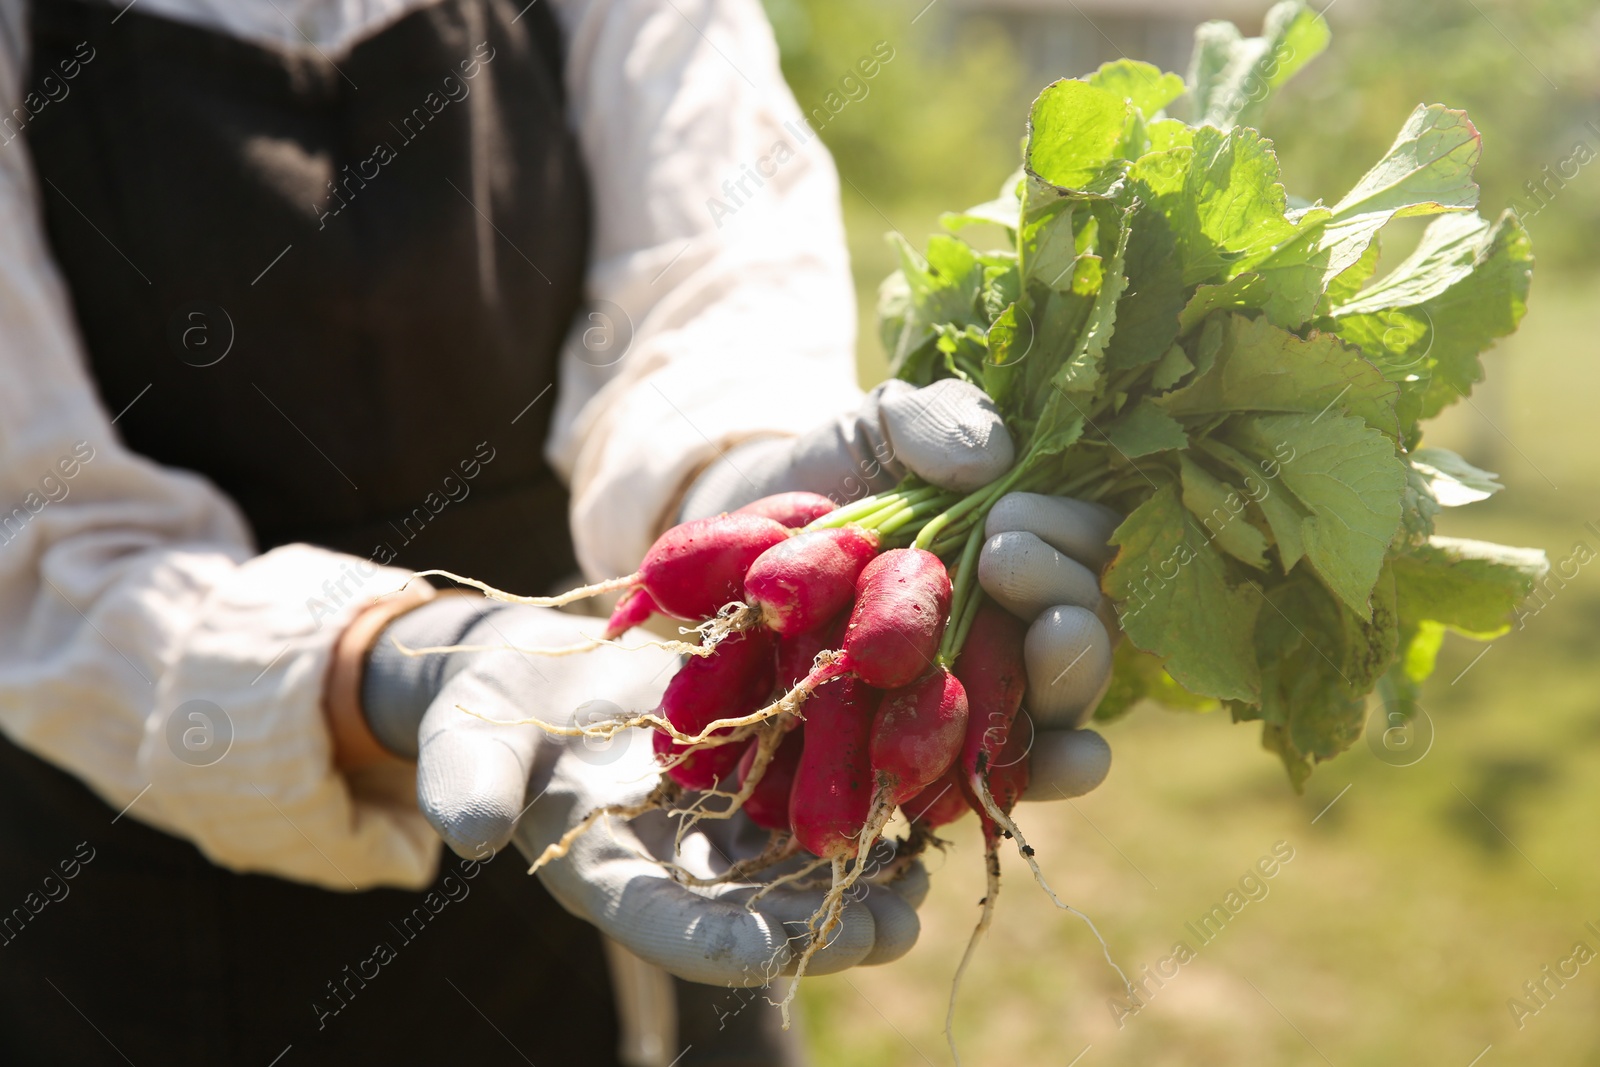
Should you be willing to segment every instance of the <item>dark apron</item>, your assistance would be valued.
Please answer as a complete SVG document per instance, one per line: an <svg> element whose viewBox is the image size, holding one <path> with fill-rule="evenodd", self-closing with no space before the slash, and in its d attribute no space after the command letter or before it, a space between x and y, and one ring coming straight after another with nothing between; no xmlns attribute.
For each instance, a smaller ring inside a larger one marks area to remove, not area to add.
<svg viewBox="0 0 1600 1067"><path fill-rule="evenodd" d="M565 123L559 33L546 3L445 0L410 14L338 57L260 47L170 20L71 0L36 0L32 9L32 87L48 99L25 130L38 171L50 246L69 286L99 392L129 447L162 463L201 472L242 507L263 549L302 540L405 566L453 569L513 590L540 591L574 570L563 489L541 455L552 410L558 347L579 305L588 237L588 191L575 142ZM558 907L513 853L476 868L447 855L431 911L420 894L385 889L349 895L213 868L193 846L110 810L74 778L0 740L0 909L22 907L0 926L0 1064L606 1064L615 1063L618 1022L597 932ZM700 1042L679 1065L776 1063L762 1048L767 1012L729 1012L729 993L678 984L684 1043Z"/></svg>

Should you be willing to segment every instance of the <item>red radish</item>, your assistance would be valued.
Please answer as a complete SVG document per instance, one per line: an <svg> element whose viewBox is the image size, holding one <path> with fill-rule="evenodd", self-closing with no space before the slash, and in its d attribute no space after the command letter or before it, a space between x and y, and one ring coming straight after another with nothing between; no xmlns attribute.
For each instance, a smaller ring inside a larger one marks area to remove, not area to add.
<svg viewBox="0 0 1600 1067"><path fill-rule="evenodd" d="M714 616L723 605L740 598L745 572L763 552L790 537L790 530L773 520L759 516L733 514L686 522L663 533L645 556L637 573L640 582L664 613L686 620L701 620Z"/></svg>
<svg viewBox="0 0 1600 1067"><path fill-rule="evenodd" d="M825 747L817 744L821 730L839 731L840 725L818 722L815 711L808 714L807 742L791 799L791 817L800 843L832 864L832 885L809 924L811 936L796 968L797 980L838 921L845 905L845 894L865 872L868 851L880 835L898 803L908 800L956 764L965 734L967 712L965 695L955 677L942 668L927 673L921 680L885 695L870 725L865 751L851 750L848 759L839 759L831 752L833 736ZM802 801L809 796L807 772L812 760L836 759L832 780L836 789L848 789L848 817L818 826L806 826L807 836L801 836L804 823ZM861 679L847 677L842 684L859 684ZM824 748L815 758L812 748ZM827 701L825 694L812 699Z"/></svg>
<svg viewBox="0 0 1600 1067"><path fill-rule="evenodd" d="M1006 743L1025 694L1027 678L1023 651L1026 625L993 602L984 601L974 618L953 672L962 683L968 697L969 719L960 765L967 776L987 771Z"/></svg>
<svg viewBox="0 0 1600 1067"><path fill-rule="evenodd" d="M836 504L828 498L814 493L799 491L777 494L759 499L736 510L733 514L752 514L772 519L789 528L798 529L808 525L822 516L836 510Z"/></svg>
<svg viewBox="0 0 1600 1067"><path fill-rule="evenodd" d="M761 623L780 634L802 633L823 625L854 598L858 578L876 556L879 542L876 534L853 524L840 527L804 532L772 546L752 563L744 578L745 602L758 611Z"/></svg>
<svg viewBox="0 0 1600 1067"><path fill-rule="evenodd" d="M793 780L789 806L792 829L801 845L820 858L833 859L856 855L858 837L868 818L873 796L873 783L869 758L870 734L880 694L855 678L844 677L816 691L807 705L805 741Z"/></svg>
<svg viewBox="0 0 1600 1067"><path fill-rule="evenodd" d="M937 556L920 549L894 549L877 556L863 569L857 584L857 597L843 640L844 665L869 685L883 689L897 689L914 681L933 665L950 607L952 586L947 572Z"/></svg>
<svg viewBox="0 0 1600 1067"><path fill-rule="evenodd" d="M691 753L679 763L667 769L666 774L684 788L697 791L713 789L737 764L741 751L738 745L726 744L701 749ZM656 732L652 740L654 752L663 761L681 754L683 750L667 734Z"/></svg>
<svg viewBox="0 0 1600 1067"><path fill-rule="evenodd" d="M874 780L880 797L888 808L908 801L954 766L961 753L967 729L968 701L960 681L946 670L937 669L915 683L885 694L873 723L870 753Z"/></svg>
<svg viewBox="0 0 1600 1067"><path fill-rule="evenodd" d="M731 635L709 657L691 657L672 679L662 697L661 713L679 732L697 734L719 718L744 714L763 704L772 688L774 664L773 637L764 631L754 630ZM738 763L742 748L732 743L699 749L666 772L670 777L688 790L710 789ZM663 757L682 754L686 749L664 732L654 736L654 752Z"/></svg>
<svg viewBox="0 0 1600 1067"><path fill-rule="evenodd" d="M417 572L414 577L438 575L481 590L494 600L555 608L603 593L643 587L661 612L685 620L704 621L741 596L744 574L760 554L791 535L790 530L774 520L751 514L723 514L680 524L664 532L649 549L636 573L595 583L549 597L527 597L504 592L475 579L438 569ZM639 602L629 602L629 615L643 609Z"/></svg>
<svg viewBox="0 0 1600 1067"><path fill-rule="evenodd" d="M799 709L822 684L850 675L877 689L898 689L908 685L932 667L950 607L951 581L937 556L919 549L894 549L877 556L863 570L856 586L856 596L839 650L826 650L806 677L772 703L748 715L717 720L700 733L682 740L691 743L707 731L749 725Z"/></svg>
<svg viewBox="0 0 1600 1067"><path fill-rule="evenodd" d="M636 586L624 594L617 604L602 635L602 640L615 640L633 628L646 622L652 614L659 612L659 607L644 586Z"/></svg>
<svg viewBox="0 0 1600 1067"><path fill-rule="evenodd" d="M1008 813L1026 787L1029 773L1028 749L1034 739L1031 730L1018 729L1016 720L1026 689L1026 665L1023 653L1026 628L1022 622L986 599L975 615L954 670L969 694L969 717L963 749L955 777L965 803L978 813L985 844L986 889L981 912L953 981L946 1023L948 1031L953 1024L953 1013L962 976L991 923L1000 886L999 846L1003 830L986 809L978 791L983 790L1002 813Z"/></svg>
<svg viewBox="0 0 1600 1067"><path fill-rule="evenodd" d="M929 828L936 828L956 821L972 809L963 789L959 768L953 767L943 775L902 806L908 818Z"/></svg>
<svg viewBox="0 0 1600 1067"><path fill-rule="evenodd" d="M799 528L836 507L827 498L808 493L785 493L759 500L731 514L770 519L787 528ZM630 589L619 601L602 636L602 640L614 640L634 627L642 624L654 613L662 611L646 586L650 581L661 582L663 577L646 572L652 561L648 555L640 573L645 583ZM870 538L872 543L861 560L862 567L876 550L876 537L856 526L854 538L839 538L845 551ZM720 596L711 610L678 617L693 619L707 617L732 600L733 596ZM858 565L847 580L853 594L853 583L860 569ZM758 540L771 535L769 531L754 533ZM785 541L776 541L770 547L779 548ZM799 562L803 575L806 562ZM657 546L667 539L665 533Z"/></svg>
<svg viewBox="0 0 1600 1067"><path fill-rule="evenodd" d="M787 733L753 790L744 802L742 810L757 825L770 830L786 832L790 830L790 794L801 756L804 742L804 726ZM757 754L760 739L752 739L739 763L739 780L742 786L746 782Z"/></svg>

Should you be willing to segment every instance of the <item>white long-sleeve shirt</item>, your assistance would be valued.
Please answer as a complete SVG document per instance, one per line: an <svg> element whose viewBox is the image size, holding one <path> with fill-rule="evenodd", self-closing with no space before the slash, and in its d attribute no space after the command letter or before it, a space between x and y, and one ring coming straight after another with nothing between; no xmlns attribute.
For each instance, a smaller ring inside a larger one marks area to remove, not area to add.
<svg viewBox="0 0 1600 1067"><path fill-rule="evenodd" d="M440 847L414 804L355 789L334 768L320 700L330 648L343 626L374 596L401 586L407 574L302 544L257 554L242 515L216 487L195 474L158 465L124 448L92 385L62 277L51 259L25 138L6 133L0 149L0 728L12 741L74 774L117 810L193 841L216 864L339 888L424 885L433 875ZM581 563L592 577L631 572L687 479L729 444L757 435L797 433L854 404L854 309L833 167L781 79L774 40L756 0L539 0L553 4L566 42L569 107L593 188L596 222L586 295L617 323L579 317L564 351L548 456L572 486L571 524ZM333 58L426 0L140 0L141 13L178 19L274 48L319 48ZM27 0L0 0L0 115L23 106ZM179 758L183 730L207 730L209 705L222 709L233 734L226 756L205 768ZM360 593L331 603L323 584L343 580ZM632 333L625 357L615 359L609 328Z"/></svg>

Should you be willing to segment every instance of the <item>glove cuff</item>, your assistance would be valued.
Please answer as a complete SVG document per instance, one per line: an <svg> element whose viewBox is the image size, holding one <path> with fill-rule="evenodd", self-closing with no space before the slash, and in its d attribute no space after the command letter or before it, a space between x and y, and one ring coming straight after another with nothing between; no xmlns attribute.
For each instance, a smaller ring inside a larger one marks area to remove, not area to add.
<svg viewBox="0 0 1600 1067"><path fill-rule="evenodd" d="M361 685L361 708L372 734L390 753L414 761L418 753L418 730L424 714L445 683L459 668L460 653L406 655L395 643L413 649L461 644L478 621L507 607L472 596L442 596L393 620L378 636L368 653Z"/></svg>

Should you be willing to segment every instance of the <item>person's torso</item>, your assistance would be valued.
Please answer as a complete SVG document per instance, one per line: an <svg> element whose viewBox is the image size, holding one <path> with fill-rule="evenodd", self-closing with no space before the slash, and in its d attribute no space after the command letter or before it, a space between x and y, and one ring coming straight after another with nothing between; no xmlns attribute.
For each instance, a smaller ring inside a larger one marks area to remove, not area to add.
<svg viewBox="0 0 1600 1067"><path fill-rule="evenodd" d="M548 9L491 0L447 0L417 8L340 54L262 46L131 9L65 0L37 0L33 7L32 86L45 104L27 125L52 252L68 282L96 384L125 441L144 456L205 475L241 506L263 548L305 540L391 563L457 570L521 592L543 587L574 570L566 535L565 496L543 458L560 344L581 298L589 224L586 179L564 112L559 35Z"/></svg>
<svg viewBox="0 0 1600 1067"><path fill-rule="evenodd" d="M32 96L26 134L38 175L50 250L66 281L98 391L128 446L158 462L202 473L239 504L263 548L304 540L414 567L445 567L515 589L539 589L573 570L562 489L542 459L560 343L581 296L589 221L586 180L564 113L558 33L548 8L491 0L443 0L420 7L339 55L265 47L121 6L38 0L32 6ZM0 909L0 972L0 1062L227 1064L476 1062L613 1063L617 1032L598 934L560 909L511 855L466 877L450 856L431 895L385 890L347 895L212 867L193 846L111 811L70 775L0 741Z"/></svg>

